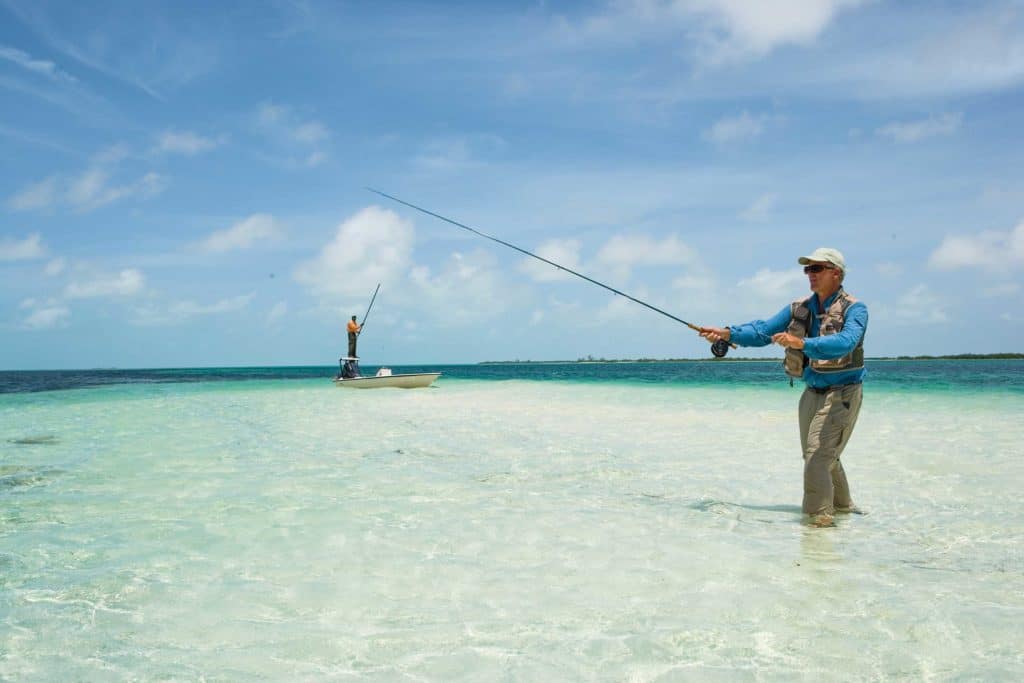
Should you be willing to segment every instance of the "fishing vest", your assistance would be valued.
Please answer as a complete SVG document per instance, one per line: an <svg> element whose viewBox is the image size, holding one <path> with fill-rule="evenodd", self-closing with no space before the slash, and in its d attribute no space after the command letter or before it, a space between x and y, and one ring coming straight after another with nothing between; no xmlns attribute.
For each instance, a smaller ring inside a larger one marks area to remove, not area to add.
<svg viewBox="0 0 1024 683"><path fill-rule="evenodd" d="M855 369L860 369L864 367L863 335L855 349L848 354L838 359L822 360L809 359L801 349L787 348L783 363L786 373L792 377L802 377L803 371L808 365L817 372L829 373ZM833 302L820 317L819 336L826 336L838 333L843 329L846 310L858 300L840 289ZM791 320L787 329L788 333L800 338L806 338L811 328L812 313L809 305L813 297L791 303Z"/></svg>

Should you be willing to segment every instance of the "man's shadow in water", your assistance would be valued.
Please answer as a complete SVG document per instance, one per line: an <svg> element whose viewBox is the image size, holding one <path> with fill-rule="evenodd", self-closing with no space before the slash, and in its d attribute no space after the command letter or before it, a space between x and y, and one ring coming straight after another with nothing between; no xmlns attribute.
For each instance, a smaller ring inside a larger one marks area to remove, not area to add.
<svg viewBox="0 0 1024 683"><path fill-rule="evenodd" d="M763 505L737 503L733 502L710 499L702 499L687 506L692 509L703 511L712 511L723 508L737 508L754 511L783 512L801 514L802 510L801 506L789 504Z"/></svg>

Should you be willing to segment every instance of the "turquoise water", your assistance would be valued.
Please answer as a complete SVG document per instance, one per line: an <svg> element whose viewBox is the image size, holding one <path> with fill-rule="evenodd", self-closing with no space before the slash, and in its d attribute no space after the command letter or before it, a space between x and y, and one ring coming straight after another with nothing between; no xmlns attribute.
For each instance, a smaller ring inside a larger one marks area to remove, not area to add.
<svg viewBox="0 0 1024 683"><path fill-rule="evenodd" d="M1019 502L1024 436L1024 364L1010 361L872 363L861 418L844 458L856 500L870 515L841 517L835 529L812 529L800 524L801 466L795 421L799 389L789 387L772 363L616 364L442 367L435 389L355 391L333 387L330 368L122 371L0 374L0 496L0 678L11 680L1020 680L1024 675L1023 513Z"/></svg>
<svg viewBox="0 0 1024 683"><path fill-rule="evenodd" d="M671 384L758 385L778 387L785 383L778 361L733 362L697 361L693 362L662 362L574 363L392 366L394 372L412 373L442 371L447 379L568 381ZM119 369L0 372L0 393L29 392L123 384L176 383L329 378L337 374L337 367L299 366L291 367L191 368L123 370ZM959 392L992 389L1024 392L1024 360L933 361L876 361L869 362L871 385L880 388L907 390L951 389ZM373 375L379 366L363 364L363 375Z"/></svg>

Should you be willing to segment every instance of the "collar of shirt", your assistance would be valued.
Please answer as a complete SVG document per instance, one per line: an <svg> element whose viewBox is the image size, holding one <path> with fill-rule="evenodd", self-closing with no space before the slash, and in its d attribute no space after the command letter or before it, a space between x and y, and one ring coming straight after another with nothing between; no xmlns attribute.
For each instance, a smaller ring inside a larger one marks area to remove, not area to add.
<svg viewBox="0 0 1024 683"><path fill-rule="evenodd" d="M823 304L820 303L817 293L813 294L812 298L815 309L815 313L819 315L825 312L835 300L838 295L842 290L841 287L828 297L827 297Z"/></svg>

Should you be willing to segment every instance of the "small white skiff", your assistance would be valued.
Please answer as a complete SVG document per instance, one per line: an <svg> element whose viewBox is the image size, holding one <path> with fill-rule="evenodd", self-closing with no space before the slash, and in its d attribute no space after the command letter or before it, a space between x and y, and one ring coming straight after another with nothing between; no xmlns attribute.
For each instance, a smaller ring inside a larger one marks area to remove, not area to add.
<svg viewBox="0 0 1024 683"><path fill-rule="evenodd" d="M429 373L387 374L372 376L363 376L348 378L338 377L333 380L337 386L351 388L381 388L385 387L408 388L417 388L428 387L442 374L439 372Z"/></svg>
<svg viewBox="0 0 1024 683"><path fill-rule="evenodd" d="M359 370L359 357L346 356L339 359L339 373L333 380L337 386L342 386L352 388L381 388L385 387L406 388L416 388L429 387L441 374L441 372L393 374L391 369L387 367L380 367L374 376L363 376Z"/></svg>

